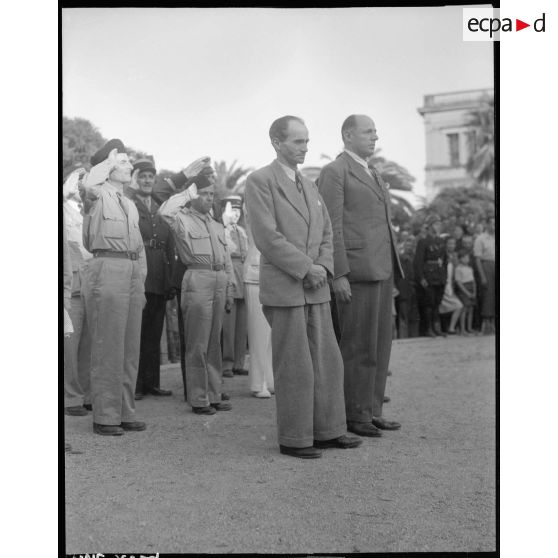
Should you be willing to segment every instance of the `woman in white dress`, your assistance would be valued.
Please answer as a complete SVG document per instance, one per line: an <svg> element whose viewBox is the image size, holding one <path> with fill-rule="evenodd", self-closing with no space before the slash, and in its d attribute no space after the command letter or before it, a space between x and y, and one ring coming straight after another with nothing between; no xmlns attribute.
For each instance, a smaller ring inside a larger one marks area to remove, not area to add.
<svg viewBox="0 0 558 558"><path fill-rule="evenodd" d="M259 297L259 266L260 254L255 245L249 223L249 219L246 210L244 210L248 240L248 249L244 267L245 300L247 308L247 323L249 354L249 381L252 394L259 398L269 398L274 391L274 386L272 364L271 329L263 313Z"/></svg>

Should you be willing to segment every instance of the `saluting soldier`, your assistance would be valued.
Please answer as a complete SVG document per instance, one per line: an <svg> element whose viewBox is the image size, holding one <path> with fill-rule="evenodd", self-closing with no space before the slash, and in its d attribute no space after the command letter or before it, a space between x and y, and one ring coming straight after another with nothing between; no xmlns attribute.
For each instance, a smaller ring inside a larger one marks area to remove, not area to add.
<svg viewBox="0 0 558 558"><path fill-rule="evenodd" d="M232 291L233 275L231 261L226 242L224 227L210 215L214 196L214 180L200 175L189 189L172 196L161 206L159 213L173 230L177 251L181 261L187 268L182 281L181 304L184 323L187 401L193 409L193 413L211 415L218 411L227 411L232 408L230 403L221 400L222 362L220 338L225 310L230 311L232 304Z"/></svg>
<svg viewBox="0 0 558 558"><path fill-rule="evenodd" d="M122 435L125 430L145 430L146 424L135 419L134 393L138 369L142 311L145 304L144 286L147 270L143 243L138 224L139 219L136 206L123 195L123 186L131 181L132 166L121 139L112 139L91 158L92 168L85 182L85 199L88 210L83 223L83 246L94 255L87 267L84 279L84 293L87 317L91 338L91 385L94 432L103 435Z"/></svg>
<svg viewBox="0 0 558 558"><path fill-rule="evenodd" d="M159 206L151 196L156 176L156 170L153 161L146 159L140 159L133 164L133 175L138 189L130 189L129 194L138 211L140 232L143 240L146 255L147 273L145 284L146 303L142 315L141 338L138 377L135 390L135 400L142 399L144 395L165 396L172 396L172 391L160 388L160 343L163 330L167 300L171 295L171 283L172 265L175 257L172 233L166 222L157 213Z"/></svg>
<svg viewBox="0 0 558 558"><path fill-rule="evenodd" d="M415 279L417 286L417 291L421 300L424 311L426 330L427 335L431 337L442 336L439 314L439 306L442 300L447 277L447 253L444 239L440 237L441 221L439 215L433 213L428 216L425 221L427 229L425 238L420 238L417 244L414 260Z"/></svg>
<svg viewBox="0 0 558 558"><path fill-rule="evenodd" d="M225 314L223 324L223 377L231 377L235 374L240 375L248 375L248 371L244 367L247 343L247 314L244 293L244 262L246 258L248 247L247 235L243 227L238 224L242 210L242 198L237 195L231 195L222 200L225 210L222 215L226 238L231 258L234 273L233 298L233 304L230 313Z"/></svg>

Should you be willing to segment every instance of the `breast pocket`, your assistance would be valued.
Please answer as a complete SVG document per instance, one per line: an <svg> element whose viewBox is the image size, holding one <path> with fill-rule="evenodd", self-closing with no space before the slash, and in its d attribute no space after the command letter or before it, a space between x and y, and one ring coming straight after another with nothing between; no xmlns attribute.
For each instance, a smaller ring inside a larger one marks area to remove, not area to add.
<svg viewBox="0 0 558 558"><path fill-rule="evenodd" d="M103 224L104 236L108 238L116 238L123 239L126 235L127 227L127 223L123 215L111 211L104 207L103 210Z"/></svg>
<svg viewBox="0 0 558 558"><path fill-rule="evenodd" d="M194 255L201 255L210 256L212 253L211 243L210 238L208 233L193 232L189 232L190 242L191 240L192 251Z"/></svg>

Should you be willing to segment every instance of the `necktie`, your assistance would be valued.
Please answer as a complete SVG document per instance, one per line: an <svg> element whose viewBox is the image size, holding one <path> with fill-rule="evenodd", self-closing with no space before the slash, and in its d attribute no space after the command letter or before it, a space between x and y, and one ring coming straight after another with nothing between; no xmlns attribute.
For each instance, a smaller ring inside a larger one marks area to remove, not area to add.
<svg viewBox="0 0 558 558"><path fill-rule="evenodd" d="M297 189L299 193L302 193L302 182L297 172L295 172L295 182Z"/></svg>

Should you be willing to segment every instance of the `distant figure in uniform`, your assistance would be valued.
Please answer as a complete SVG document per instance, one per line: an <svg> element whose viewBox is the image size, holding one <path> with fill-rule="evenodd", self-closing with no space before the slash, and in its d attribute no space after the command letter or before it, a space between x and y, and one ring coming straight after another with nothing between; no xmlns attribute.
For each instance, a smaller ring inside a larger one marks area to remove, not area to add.
<svg viewBox="0 0 558 558"><path fill-rule="evenodd" d="M86 266L91 255L83 246L83 212L78 185L82 177L85 173L84 169L76 169L68 177L64 184L63 191L63 206L64 222L71 254L72 274L71 307L69 313L73 326L74 331L73 335L64 341L64 398L65 414L73 416L82 416L87 414L87 410L91 410L90 372L91 352L91 341L86 318L85 303L81 289Z"/></svg>
<svg viewBox="0 0 558 558"><path fill-rule="evenodd" d="M121 140L113 139L91 157L92 167L85 183L85 200L90 206L83 222L83 241L85 248L93 254L93 258L89 261L84 280L84 293L88 324L91 336L91 383L94 433L105 435L122 435L125 430L145 430L146 424L135 419L134 393L137 377L139 356L142 312L145 304L144 285L147 272L144 247L139 228L139 217L135 205L123 195L123 186L131 181L132 166Z"/></svg>
<svg viewBox="0 0 558 558"><path fill-rule="evenodd" d="M431 337L443 335L440 325L439 307L443 297L447 278L447 253L444 239L440 236L441 220L437 214L430 214L426 219L427 233L425 238L420 238L417 243L414 260L415 279L418 295L423 307L426 327L426 334Z"/></svg>
<svg viewBox="0 0 558 558"><path fill-rule="evenodd" d="M314 184L299 173L297 167L304 162L309 141L307 129L302 119L292 116L285 116L273 121L268 134L278 158L270 164L250 174L247 179L245 195L248 219L256 246L260 252L260 298L264 313L271 327L272 353L280 453L300 458L320 458L320 447L354 448L362 444L360 439L346 435L346 420L343 393L343 363L333 330L329 301L330 295L327 279L333 275L333 253L331 223L325 205Z"/></svg>
<svg viewBox="0 0 558 558"><path fill-rule="evenodd" d="M140 353L138 376L135 392L135 399L137 400L148 394L156 396L171 396L173 391L160 388L160 344L163 330L167 300L171 294L171 278L175 255L172 232L165 221L157 214L159 206L152 197L152 191L157 171L152 160L142 159L135 162L133 166L133 176L138 187L130 192L130 196L138 211L140 232L143 240L147 266L147 275L145 283L146 304L143 310L142 319Z"/></svg>
<svg viewBox="0 0 558 558"><path fill-rule="evenodd" d="M392 313L394 309L393 294L394 276L401 276L402 272L397 251L396 236L391 220L389 191L377 170L367 162L373 154L378 137L374 121L366 115L349 115L341 125L341 134L345 149L337 158L322 169L318 184L332 222L334 255L333 289L335 297L340 329L340 347L344 363L344 388L348 430L359 435L374 437L382 436L380 430L395 430L401 428L401 423L385 419L382 414L392 343Z"/></svg>
<svg viewBox="0 0 558 558"><path fill-rule="evenodd" d="M491 216L487 219L486 230L478 235L474 242L474 257L481 287L480 291L481 295L481 315L482 319L481 330L482 334L495 334L496 294L495 257L495 218Z"/></svg>
<svg viewBox="0 0 558 558"><path fill-rule="evenodd" d="M210 216L214 194L214 180L201 175L189 189L172 196L161 206L159 212L174 232L177 251L182 262L187 268L182 281L181 303L184 322L187 400L195 413L209 415L219 411L227 411L232 408L230 403L221 400L222 362L220 339L224 313L232 308L232 295L233 273L223 225Z"/></svg>
<svg viewBox="0 0 558 558"><path fill-rule="evenodd" d="M233 268L235 281L233 287L233 304L230 313L225 314L223 325L223 377L231 377L235 374L240 375L248 375L248 371L244 367L244 361L246 356L247 338L247 314L244 295L244 263L247 253L247 236L244 228L238 225L242 209L242 197L235 195L231 195L221 200L224 210L221 217L225 228L225 233Z"/></svg>

